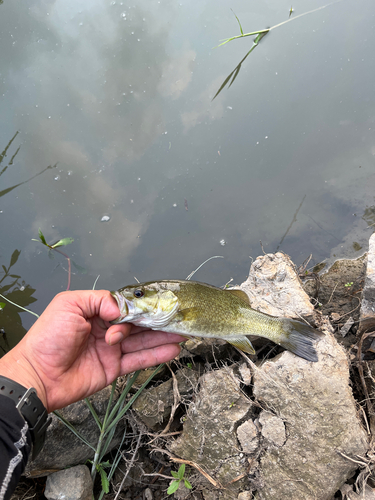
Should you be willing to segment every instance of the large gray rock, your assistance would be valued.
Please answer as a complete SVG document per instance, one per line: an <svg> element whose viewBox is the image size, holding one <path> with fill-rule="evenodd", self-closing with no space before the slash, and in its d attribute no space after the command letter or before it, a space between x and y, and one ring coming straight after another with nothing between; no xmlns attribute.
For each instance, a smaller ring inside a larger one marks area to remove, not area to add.
<svg viewBox="0 0 375 500"><path fill-rule="evenodd" d="M310 301L308 296L303 289L293 263L287 255L279 252L275 254L267 254L259 257L252 263L248 278L239 288L246 292L249 297L251 305L254 309L276 316L283 316L297 318L301 316L309 317L313 315L314 308Z"/></svg>
<svg viewBox="0 0 375 500"><path fill-rule="evenodd" d="M238 488L238 482L231 486L227 485L235 478L246 473L246 460L237 441L236 429L239 422L247 416L252 409L252 402L241 392L240 383L232 368L226 367L219 370L206 373L200 379L200 389L194 401L189 406L182 436L172 443L170 450L175 454L185 459L195 462L213 478L221 484L227 486L231 499ZM204 482L209 486L208 480Z"/></svg>
<svg viewBox="0 0 375 500"><path fill-rule="evenodd" d="M367 435L362 426L357 414L356 407L349 384L349 369L346 354L327 329L326 336L316 344L319 358L317 363L308 362L288 352L283 353L274 359L266 362L254 372L254 395L262 407L269 408L286 429L286 441L273 442L275 438L268 439L270 444L260 460L260 471L263 487L258 489L257 498L261 500L287 500L294 498L301 500L330 500L336 492L357 468L357 464L344 456L352 458L365 455L368 448Z"/></svg>

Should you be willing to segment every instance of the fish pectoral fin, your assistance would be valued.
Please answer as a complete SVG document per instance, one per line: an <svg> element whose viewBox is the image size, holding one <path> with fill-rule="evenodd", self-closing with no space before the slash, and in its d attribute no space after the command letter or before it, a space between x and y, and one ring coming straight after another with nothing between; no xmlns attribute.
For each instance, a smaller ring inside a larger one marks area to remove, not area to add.
<svg viewBox="0 0 375 500"><path fill-rule="evenodd" d="M224 338L227 342L241 350L247 353L251 354L255 354L255 350L252 345L248 338L244 336L232 336L229 338Z"/></svg>
<svg viewBox="0 0 375 500"><path fill-rule="evenodd" d="M189 307L191 308L180 309L176 315L175 314L174 321L180 322L184 321L184 322L196 320L197 314L199 314L199 308L195 307Z"/></svg>

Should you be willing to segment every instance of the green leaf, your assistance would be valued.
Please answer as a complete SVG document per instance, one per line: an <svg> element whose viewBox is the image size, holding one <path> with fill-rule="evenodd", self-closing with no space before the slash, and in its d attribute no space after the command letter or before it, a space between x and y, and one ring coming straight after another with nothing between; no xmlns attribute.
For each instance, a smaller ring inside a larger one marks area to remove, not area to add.
<svg viewBox="0 0 375 500"><path fill-rule="evenodd" d="M186 479L185 478L184 483L185 487L188 489L192 489L192 486L190 482Z"/></svg>
<svg viewBox="0 0 375 500"><path fill-rule="evenodd" d="M63 238L51 246L53 249L58 247L65 246L72 243L75 240L72 238Z"/></svg>
<svg viewBox="0 0 375 500"><path fill-rule="evenodd" d="M13 253L11 257L10 266L11 267L16 263L21 252L20 251L16 249Z"/></svg>
<svg viewBox="0 0 375 500"><path fill-rule="evenodd" d="M181 464L181 465L178 471L178 476L180 480L181 478L181 481L184 477L185 471L185 464Z"/></svg>
<svg viewBox="0 0 375 500"><path fill-rule="evenodd" d="M10 273L9 277L16 278L16 279L20 279L21 277L22 276L11 274Z"/></svg>
<svg viewBox="0 0 375 500"><path fill-rule="evenodd" d="M99 466L99 472L100 472L102 488L105 493L108 493L109 491L109 483L107 475L103 468Z"/></svg>
<svg viewBox="0 0 375 500"><path fill-rule="evenodd" d="M231 9L237 20L239 25L241 34L243 35L243 30L240 22L238 17L236 15L232 9Z"/></svg>
<svg viewBox="0 0 375 500"><path fill-rule="evenodd" d="M172 476L177 479L179 479L179 476L177 472L173 471L171 471Z"/></svg>
<svg viewBox="0 0 375 500"><path fill-rule="evenodd" d="M101 462L100 465L101 467L106 468L111 467L111 463L108 461L104 462Z"/></svg>
<svg viewBox="0 0 375 500"><path fill-rule="evenodd" d="M38 231L39 237L41 241L44 245L48 246L44 236L40 228L39 229L39 233Z"/></svg>
<svg viewBox="0 0 375 500"><path fill-rule="evenodd" d="M167 491L167 494L170 495L176 492L179 486L179 481L174 480L170 485Z"/></svg>
<svg viewBox="0 0 375 500"><path fill-rule="evenodd" d="M6 305L4 302L0 302L0 310L3 310Z"/></svg>

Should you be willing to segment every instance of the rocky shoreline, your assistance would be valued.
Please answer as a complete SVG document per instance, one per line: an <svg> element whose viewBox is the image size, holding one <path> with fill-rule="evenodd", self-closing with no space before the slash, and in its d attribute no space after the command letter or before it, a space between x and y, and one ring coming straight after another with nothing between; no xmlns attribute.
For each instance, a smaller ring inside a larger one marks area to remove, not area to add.
<svg viewBox="0 0 375 500"><path fill-rule="evenodd" d="M182 486L171 497L208 500L223 499L295 500L375 499L374 450L375 413L372 403L375 392L375 342L372 335L375 300L375 233L371 238L368 254L354 261L337 261L325 274L302 265L298 270L287 256L281 253L263 255L253 262L248 279L239 287L249 295L252 307L272 315L304 318L326 334L316 345L320 361L310 363L262 339L253 342L258 356L246 356L224 342L186 342L180 356L139 397L123 424L132 430L125 443L122 462L112 480L112 491L104 497L113 499L121 484L118 498L158 500L167 497L168 477L184 462L192 490ZM49 430L44 452L26 468L28 479L49 474L45 494L50 499L91 498L93 486L80 479L84 472L69 480L69 474L77 474L74 467L53 475L56 470L83 463L94 454L56 420ZM65 414L94 445L97 432L96 425L84 404L80 402L65 409ZM103 412L108 391L104 390L91 399L98 413ZM77 494L70 490L78 483L83 485ZM134 458L134 442L140 443ZM44 485L45 477L33 482ZM70 491L63 491L62 484L69 485ZM118 446L119 434L112 445Z"/></svg>

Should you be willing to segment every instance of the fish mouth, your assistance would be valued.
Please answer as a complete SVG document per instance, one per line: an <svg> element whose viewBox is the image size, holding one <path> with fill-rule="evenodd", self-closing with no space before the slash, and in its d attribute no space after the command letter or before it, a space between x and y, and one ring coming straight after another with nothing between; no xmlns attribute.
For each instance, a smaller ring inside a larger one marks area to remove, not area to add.
<svg viewBox="0 0 375 500"><path fill-rule="evenodd" d="M125 299L125 297L117 291L110 291L111 294L115 299L117 303L118 307L120 311L120 316L114 320L110 321L111 324L118 324L124 322L126 322L126 318L128 317L130 313L131 303Z"/></svg>

